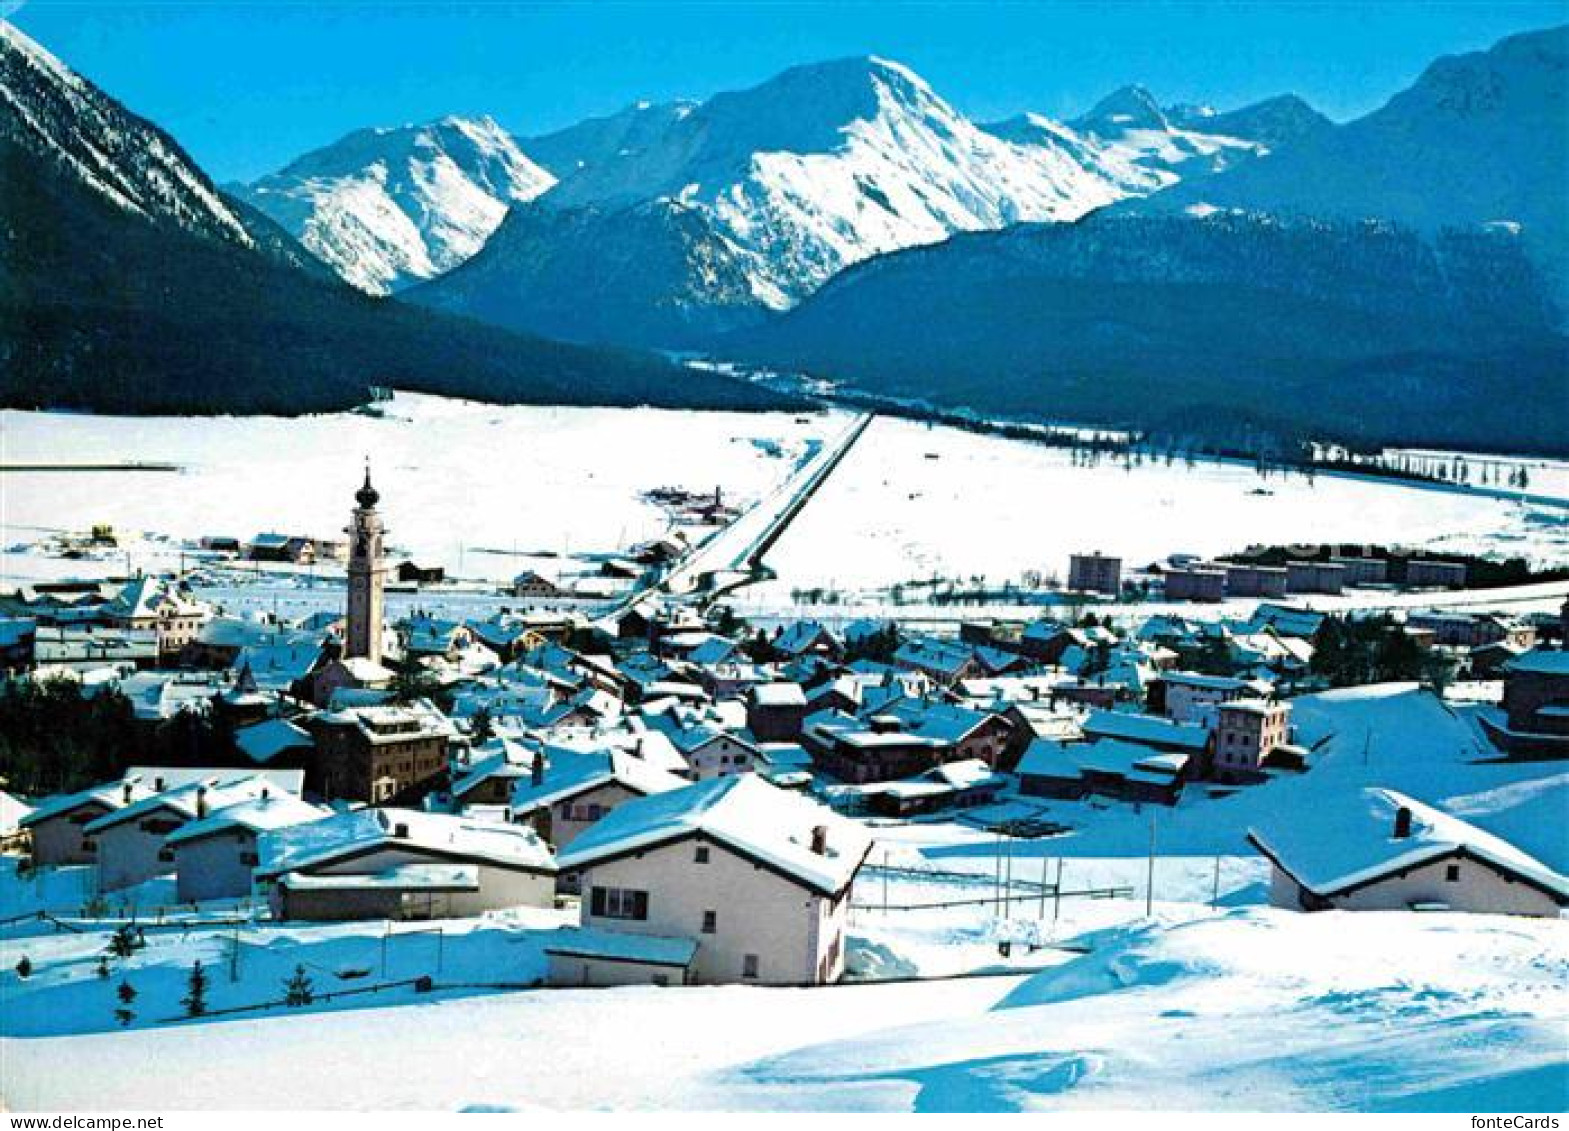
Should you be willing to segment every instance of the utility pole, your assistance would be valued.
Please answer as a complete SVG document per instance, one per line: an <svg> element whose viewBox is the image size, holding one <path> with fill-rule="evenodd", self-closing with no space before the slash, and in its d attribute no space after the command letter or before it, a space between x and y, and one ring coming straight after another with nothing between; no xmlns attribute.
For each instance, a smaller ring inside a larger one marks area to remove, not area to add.
<svg viewBox="0 0 1569 1131"><path fill-rule="evenodd" d="M1153 906L1153 890L1157 836L1157 815L1152 807L1151 813L1150 840L1147 875L1146 910L1146 917L1152 916Z"/></svg>
<svg viewBox="0 0 1569 1131"><path fill-rule="evenodd" d="M1214 875L1211 907L1215 908L1218 904L1220 881L1220 867L1221 859L1218 853L1214 859Z"/></svg>

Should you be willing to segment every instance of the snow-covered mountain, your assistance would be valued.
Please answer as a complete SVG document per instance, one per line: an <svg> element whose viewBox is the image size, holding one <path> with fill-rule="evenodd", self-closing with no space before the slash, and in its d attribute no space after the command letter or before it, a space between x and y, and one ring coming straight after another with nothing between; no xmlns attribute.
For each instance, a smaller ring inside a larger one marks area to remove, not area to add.
<svg viewBox="0 0 1569 1131"><path fill-rule="evenodd" d="M845 266L876 254L942 239L956 231L989 229L1024 220L1071 220L1122 195L1107 178L1059 150L1021 147L977 127L936 94L920 77L899 64L877 58L852 58L793 68L750 90L722 94L671 119L659 137L567 174L543 203L551 207L610 206L667 197L706 211L726 237L758 258L753 290L766 306L786 308Z"/></svg>
<svg viewBox="0 0 1569 1131"><path fill-rule="evenodd" d="M448 117L429 124L357 131L322 149L304 155L280 171L238 190L244 199L271 216L347 280L370 293L386 293L445 272L471 257L496 228L511 205L531 200L555 184L554 177L532 161L493 119Z"/></svg>
<svg viewBox="0 0 1569 1131"><path fill-rule="evenodd" d="M1542 264L1557 277L1560 297L1569 296L1569 200L1565 177L1569 154L1569 26L1507 37L1488 50L1438 59L1409 87L1367 116L1320 133L1287 150L1216 177L1185 183L1136 206L1141 211L1214 207L1262 210L1284 215L1388 219L1428 232L1447 226L1517 225Z"/></svg>
<svg viewBox="0 0 1569 1131"><path fill-rule="evenodd" d="M1170 124L1154 106L1158 124L1137 130L1115 120L1116 97L1100 105L1088 133L1033 115L986 128L972 123L904 65L873 57L858 57L793 68L751 89L717 95L703 103L645 104L522 144L561 179L525 217L520 213L503 224L494 253L420 289L415 299L538 331L574 336L620 329L632 341L680 344L692 330L720 319L734 324L793 306L845 267L887 252L940 241L958 232L990 230L1025 221L1070 221L1114 201L1160 188L1202 165L1204 172L1267 151L1265 143ZM627 318L553 320L560 305L540 296L564 289L603 256L610 269L593 289L612 309L634 312L633 297L658 300ZM608 281L616 263L634 260L641 247L651 264L624 294ZM657 200L681 205L679 226L668 223L674 215L634 208ZM744 272L750 300L738 303L734 287L737 270ZM700 311L712 287L713 318Z"/></svg>
<svg viewBox="0 0 1569 1131"><path fill-rule="evenodd" d="M238 213L171 138L150 123L125 111L117 102L80 77L10 23L0 19L0 112L0 138L85 185L117 208L151 222L248 248L255 239Z"/></svg>
<svg viewBox="0 0 1569 1131"><path fill-rule="evenodd" d="M596 350L533 338L361 293L333 274L268 217L217 189L172 137L85 80L12 25L0 21L0 407L69 408L118 413L294 413L345 409L366 402L374 385L502 402L749 406L778 402L754 387L621 350Z"/></svg>
<svg viewBox="0 0 1569 1131"><path fill-rule="evenodd" d="M698 104L692 101L681 100L667 103L639 102L612 115L590 118L555 132L521 139L520 144L532 159L559 179L657 144L674 124L692 112Z"/></svg>

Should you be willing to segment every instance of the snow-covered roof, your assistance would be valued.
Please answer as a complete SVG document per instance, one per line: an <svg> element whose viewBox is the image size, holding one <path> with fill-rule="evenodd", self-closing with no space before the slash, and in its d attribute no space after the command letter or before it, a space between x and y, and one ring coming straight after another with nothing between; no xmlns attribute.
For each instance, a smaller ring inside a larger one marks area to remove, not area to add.
<svg viewBox="0 0 1569 1131"><path fill-rule="evenodd" d="M714 779L623 804L579 835L560 856L560 867L574 871L589 867L600 860L698 834L769 865L820 892L834 895L852 880L870 848L871 840L865 829L802 795L781 789L752 774ZM827 829L825 853L812 851L813 829Z"/></svg>
<svg viewBox="0 0 1569 1131"><path fill-rule="evenodd" d="M593 750L576 750L553 744L547 746L546 762L543 780L536 784L530 779L520 780L513 790L512 805L514 814L525 814L612 782L617 783L636 794L647 795L669 792L683 787L687 782L674 774L630 753L609 747Z"/></svg>
<svg viewBox="0 0 1569 1131"><path fill-rule="evenodd" d="M290 749L306 749L314 747L314 740L308 732L288 720L274 718L235 730L234 741L237 748L255 763L264 764L270 761L280 753Z"/></svg>
<svg viewBox="0 0 1569 1131"><path fill-rule="evenodd" d="M1089 713L1083 724L1084 734L1119 739L1150 745L1177 746L1186 749L1201 750L1208 744L1209 732L1202 726L1184 724L1153 716L1120 712L1096 710Z"/></svg>
<svg viewBox="0 0 1569 1131"><path fill-rule="evenodd" d="M757 706L770 707L803 707L807 704L804 691L798 683L783 682L758 684L751 689L752 700Z"/></svg>
<svg viewBox="0 0 1569 1131"><path fill-rule="evenodd" d="M369 890L447 892L474 892L479 890L478 868L474 865L450 864L406 863L367 873L314 873L295 871L281 875L278 881L283 887L298 891L360 891Z"/></svg>
<svg viewBox="0 0 1569 1131"><path fill-rule="evenodd" d="M196 819L204 805L207 813L257 797L273 788L267 779L249 774L220 778L216 776L182 784L158 793L151 793L119 807L84 826L84 832L96 834L148 813L165 810L188 819Z"/></svg>
<svg viewBox="0 0 1569 1131"><path fill-rule="evenodd" d="M359 809L307 824L297 825L264 834L259 843L262 862L258 875L269 876L317 867L379 847L395 847L472 862L486 862L516 869L555 871L551 850L530 827L475 821L456 816L405 809Z"/></svg>
<svg viewBox="0 0 1569 1131"><path fill-rule="evenodd" d="M1540 888L1569 905L1569 879L1502 839L1463 820L1390 789L1367 787L1353 792L1319 795L1310 813L1282 813L1268 824L1249 829L1249 840L1305 888L1321 896L1331 896L1462 851ZM1394 836L1397 813L1403 808L1411 812L1411 831L1407 837Z"/></svg>
<svg viewBox="0 0 1569 1131"><path fill-rule="evenodd" d="M168 835L165 843L172 844L192 841L230 829L239 828L259 833L323 819L332 813L329 809L308 803L293 794L269 792L217 810L202 819L190 822Z"/></svg>
<svg viewBox="0 0 1569 1131"><path fill-rule="evenodd" d="M6 792L0 790L0 833L8 833L18 828L32 811L28 805Z"/></svg>

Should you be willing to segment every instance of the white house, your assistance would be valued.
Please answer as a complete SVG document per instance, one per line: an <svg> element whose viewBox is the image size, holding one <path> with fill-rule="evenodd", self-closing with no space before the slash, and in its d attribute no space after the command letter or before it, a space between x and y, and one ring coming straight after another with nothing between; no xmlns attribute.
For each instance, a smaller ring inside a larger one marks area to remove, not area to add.
<svg viewBox="0 0 1569 1131"><path fill-rule="evenodd" d="M853 881L871 846L867 830L807 798L749 775L716 779L629 802L580 835L559 858L560 867L581 873L584 896L581 926L595 938L607 933L696 942L685 980L812 986L838 981L844 970L844 933ZM567 942L550 946L552 982L569 985L606 985L628 981L636 957L595 955ZM669 968L648 967L639 980L669 978Z"/></svg>
<svg viewBox="0 0 1569 1131"><path fill-rule="evenodd" d="M122 781L106 783L77 792L45 798L18 821L19 828L31 837L31 859L39 866L83 865L96 861L96 843L85 828L97 819L150 795L151 791L144 787L136 777L129 776Z"/></svg>
<svg viewBox="0 0 1569 1131"><path fill-rule="evenodd" d="M175 871L173 851L166 843L169 835L191 822L205 819L212 811L258 797L270 788L267 780L252 774L221 780L215 776L145 796L112 811L86 825L83 831L95 840L99 889L106 892L132 886Z"/></svg>
<svg viewBox="0 0 1569 1131"><path fill-rule="evenodd" d="M326 808L304 802L295 794L263 788L258 796L221 808L168 834L165 844L172 854L179 898L183 903L249 896L253 886L253 872L259 862L258 838L265 832L323 819L332 813Z"/></svg>
<svg viewBox="0 0 1569 1131"><path fill-rule="evenodd" d="M1316 801L1311 813L1283 814L1267 827L1251 829L1248 839L1271 861L1271 904L1298 910L1441 910L1554 917L1569 903L1569 880L1493 834L1392 790L1367 787L1340 797Z"/></svg>
<svg viewBox="0 0 1569 1131"><path fill-rule="evenodd" d="M415 919L473 916L491 910L523 906L554 907L557 866L550 848L530 828L415 810L366 808L337 814L327 819L268 832L261 837L257 882L268 889L277 918L312 920Z"/></svg>

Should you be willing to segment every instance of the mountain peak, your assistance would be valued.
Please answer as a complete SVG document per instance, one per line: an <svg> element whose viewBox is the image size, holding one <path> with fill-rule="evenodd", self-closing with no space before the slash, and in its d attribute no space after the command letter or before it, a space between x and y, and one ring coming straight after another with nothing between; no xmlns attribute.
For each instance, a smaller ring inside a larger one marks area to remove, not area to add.
<svg viewBox="0 0 1569 1131"><path fill-rule="evenodd" d="M1103 98L1085 115L1072 123L1075 127L1095 132L1115 132L1136 129L1148 129L1165 130L1171 127L1165 112L1147 88L1135 83L1119 88Z"/></svg>

